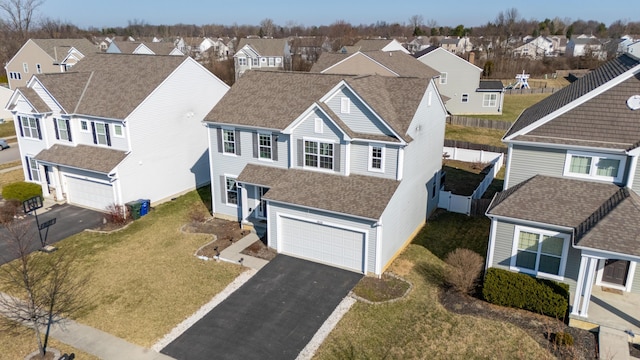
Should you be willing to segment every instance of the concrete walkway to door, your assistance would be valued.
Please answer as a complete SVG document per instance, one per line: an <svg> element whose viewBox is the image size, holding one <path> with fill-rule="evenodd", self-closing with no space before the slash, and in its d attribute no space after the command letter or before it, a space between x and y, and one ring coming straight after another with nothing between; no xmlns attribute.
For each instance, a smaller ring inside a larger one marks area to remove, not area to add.
<svg viewBox="0 0 640 360"><path fill-rule="evenodd" d="M177 359L188 359L192 360L217 358L232 359L295 359L338 305L348 294L363 275L352 272L283 255L278 255L242 286L165 348L161 352Z"/></svg>

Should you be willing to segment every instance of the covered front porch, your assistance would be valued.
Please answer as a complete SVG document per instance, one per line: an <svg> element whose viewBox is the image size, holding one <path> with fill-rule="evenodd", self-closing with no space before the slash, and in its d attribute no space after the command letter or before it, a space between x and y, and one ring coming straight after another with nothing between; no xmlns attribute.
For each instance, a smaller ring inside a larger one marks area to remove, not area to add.
<svg viewBox="0 0 640 360"><path fill-rule="evenodd" d="M597 254L593 252L583 251L576 287L576 291L571 293L570 325L588 329L594 329L600 326L627 332L631 336L635 335L635 341L640 340L640 294L635 287L637 267L636 259L620 256L606 258L603 253Z"/></svg>

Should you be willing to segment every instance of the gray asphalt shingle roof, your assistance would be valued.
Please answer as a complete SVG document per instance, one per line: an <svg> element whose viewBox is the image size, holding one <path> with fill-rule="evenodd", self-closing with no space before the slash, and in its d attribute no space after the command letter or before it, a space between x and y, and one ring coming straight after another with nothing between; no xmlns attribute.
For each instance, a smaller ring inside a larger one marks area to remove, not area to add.
<svg viewBox="0 0 640 360"><path fill-rule="evenodd" d="M344 176L305 170L291 169L284 169L260 165L248 164L237 178L239 182L269 187L270 188L263 198L267 200L324 210L376 220L380 218L388 203L395 192L400 182L390 179L359 175Z"/></svg>
<svg viewBox="0 0 640 360"><path fill-rule="evenodd" d="M260 56L285 56L284 52L287 40L285 39L274 39L252 38L248 39L243 37L239 42L237 49L240 50L246 45L250 45L253 49L257 51Z"/></svg>
<svg viewBox="0 0 640 360"><path fill-rule="evenodd" d="M254 127L283 130L312 105L318 101L343 80L377 113L389 124L391 128L409 142L410 138L406 133L429 83L430 79L410 78L401 78L378 76L356 76L306 73L249 71L244 74L225 95L206 117L204 121Z"/></svg>
<svg viewBox="0 0 640 360"><path fill-rule="evenodd" d="M578 246L636 256L640 256L640 197L632 191L612 184L537 175L496 195L492 201L487 212L489 216L502 216L514 219L530 221L571 228L575 235L574 244Z"/></svg>
<svg viewBox="0 0 640 360"><path fill-rule="evenodd" d="M30 39L41 48L55 61L62 61L67 55L70 48L72 47L76 49L85 56L98 52L98 47L88 40L84 38L77 39Z"/></svg>
<svg viewBox="0 0 640 360"><path fill-rule="evenodd" d="M126 152L112 149L86 145L68 146L55 144L50 148L42 151L34 158L39 161L93 171L106 174L112 171L126 156Z"/></svg>
<svg viewBox="0 0 640 360"><path fill-rule="evenodd" d="M95 54L86 57L69 72L52 74L41 74L35 75L51 93L53 97L59 101L67 113L71 113L117 119L124 119L166 79L187 58L182 56L111 54Z"/></svg>
<svg viewBox="0 0 640 360"><path fill-rule="evenodd" d="M562 89L532 106L526 109L522 113L505 135L505 139L559 109L572 102L628 71L640 65L640 60L625 54L618 57L604 64L568 86ZM586 126L584 125L576 124L573 126Z"/></svg>

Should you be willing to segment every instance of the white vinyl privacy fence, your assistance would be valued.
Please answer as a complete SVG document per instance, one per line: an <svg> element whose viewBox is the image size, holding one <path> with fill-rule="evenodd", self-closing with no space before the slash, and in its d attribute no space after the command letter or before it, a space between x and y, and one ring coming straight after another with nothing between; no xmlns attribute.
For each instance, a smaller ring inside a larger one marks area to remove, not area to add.
<svg viewBox="0 0 640 360"><path fill-rule="evenodd" d="M444 147L443 152L445 158L467 162L491 163L492 167L483 180L470 196L457 195L449 191L440 191L438 206L448 211L470 215L473 201L481 198L503 165L504 161L504 154L478 150L462 149L458 148Z"/></svg>

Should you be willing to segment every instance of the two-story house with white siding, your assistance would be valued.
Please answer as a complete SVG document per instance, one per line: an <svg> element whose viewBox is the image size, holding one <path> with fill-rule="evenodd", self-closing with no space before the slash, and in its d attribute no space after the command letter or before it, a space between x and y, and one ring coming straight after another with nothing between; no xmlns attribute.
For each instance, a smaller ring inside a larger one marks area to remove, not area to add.
<svg viewBox="0 0 640 360"><path fill-rule="evenodd" d="M372 75L360 76L253 71L245 74L205 118L209 133L213 210L216 216L233 219L265 233L268 246L282 253L360 272L380 275L395 257L421 228L429 214L437 207L446 112L431 78L400 78Z"/></svg>
<svg viewBox="0 0 640 360"><path fill-rule="evenodd" d="M288 70L291 62L291 53L289 44L287 39L259 38L244 38L239 41L237 48L238 49L234 55L235 79L239 79L246 70Z"/></svg>
<svg viewBox="0 0 640 360"><path fill-rule="evenodd" d="M502 82L494 80L481 80L482 69L477 66L442 47L432 46L413 54L416 59L439 72L440 76L436 83L440 93L448 98L445 105L450 114L457 115L498 115L502 113L504 98Z"/></svg>
<svg viewBox="0 0 640 360"><path fill-rule="evenodd" d="M640 299L640 241L640 167L637 162L640 151L640 59L629 55L623 55L608 62L582 78L524 111L502 139L508 146L508 158L503 191L495 196L486 214L492 220L486 267L496 267L568 283L571 292L570 315L572 319L639 333Z"/></svg>
<svg viewBox="0 0 640 360"><path fill-rule="evenodd" d="M44 197L99 210L113 204L121 204L141 198L149 199L153 204L208 183L210 179L207 135L201 124L204 117L227 91L229 87L194 60L188 57L151 55L96 54L86 57L71 72L35 75L26 86L16 89L7 107L13 115L26 180L42 185Z"/></svg>

